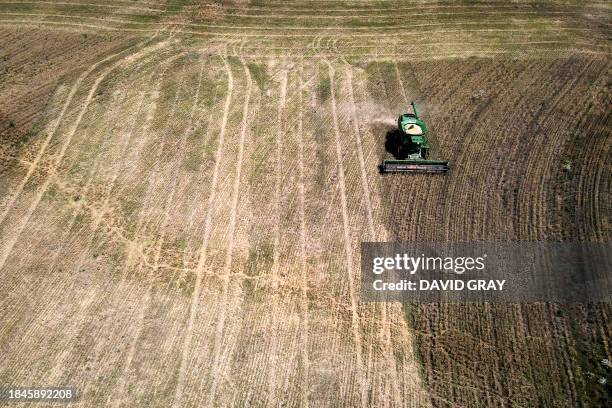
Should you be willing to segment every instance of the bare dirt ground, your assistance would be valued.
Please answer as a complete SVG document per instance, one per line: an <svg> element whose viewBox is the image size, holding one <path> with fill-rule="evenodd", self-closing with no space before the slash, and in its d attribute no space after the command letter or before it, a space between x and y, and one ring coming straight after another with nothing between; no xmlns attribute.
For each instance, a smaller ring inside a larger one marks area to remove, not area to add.
<svg viewBox="0 0 612 408"><path fill-rule="evenodd" d="M73 406L539 406L596 406L610 396L609 385L599 384L602 358L609 358L609 305L565 307L550 305L434 305L364 304L359 301L359 248L362 241L610 240L610 104L609 9L607 4L458 4L375 2L282 2L92 1L0 1L0 68L6 72L0 86L3 137L0 199L0 385L74 386L82 396ZM380 176L376 168L383 154L385 134L412 99L417 99L432 130L435 157L451 160L452 170L447 176Z"/></svg>

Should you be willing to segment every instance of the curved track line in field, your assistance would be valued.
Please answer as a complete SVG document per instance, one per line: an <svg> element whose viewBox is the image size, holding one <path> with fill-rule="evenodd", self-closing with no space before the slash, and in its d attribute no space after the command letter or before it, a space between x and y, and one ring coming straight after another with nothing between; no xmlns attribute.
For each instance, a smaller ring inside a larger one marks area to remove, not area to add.
<svg viewBox="0 0 612 408"><path fill-rule="evenodd" d="M62 351L59 357L56 357L54 367L51 374L49 376L52 380L52 382L56 381L65 367L65 362L73 348L65 347ZM77 319L73 317L69 325L66 329L67 332L76 333L81 332L88 320L83 319ZM92 227L92 231L89 235L88 243L85 247L86 249L91 247L94 243L94 239L101 224L102 218L97 216L94 220ZM79 305L77 315L84 315L93 303L94 298L93 297L84 303ZM73 269L75 272L80 270L86 257L86 250L80 256L77 264ZM72 225L78 214L81 207L79 207L73 214L68 231L72 230ZM99 165L99 161L97 161L93 171L91 172L89 182L92 178ZM86 200L86 193L82 193L82 201ZM119 106L122 104L114 104L114 106ZM111 118L114 116L112 113Z"/></svg>
<svg viewBox="0 0 612 408"><path fill-rule="evenodd" d="M512 10L506 11L474 11L452 12L434 12L424 13L418 10L410 13L391 13L375 15L371 15L367 14L361 15L339 14L335 15L324 14L303 14L299 15L279 14L231 14L225 16L232 17L237 17L243 19L264 19L271 20L276 19L295 20L297 21L305 19L316 20L320 19L325 20L334 19L332 20L362 18L364 21L374 19L394 19L414 17L418 18L427 17L450 16L465 15L463 16L484 15L498 16L507 15L507 17L524 16L540 16L543 20L550 16L563 16L570 15L581 16L581 12L567 11L551 11L543 15L539 12L535 11L516 11ZM313 26L314 29L320 26Z"/></svg>
<svg viewBox="0 0 612 408"><path fill-rule="evenodd" d="M188 367L188 358L193 336L193 328L201 291L201 282L204 272L204 265L206 261L209 241L211 232L218 180L221 157L221 153L224 145L224 140L232 97L234 85L232 72L226 58L222 57L228 78L227 96L226 97L219 136L219 142L215 156L215 162L211 184L209 199L207 205L207 213L204 226L203 239L195 272L196 276L194 286L185 338L183 343L177 385L172 406L179 408L185 384L185 378Z"/></svg>
<svg viewBox="0 0 612 408"><path fill-rule="evenodd" d="M127 378L130 367L134 358L140 337L144 328L144 321L146 313L146 308L150 302L152 283L151 275L155 269L151 265L147 265L149 268L147 287L142 299L142 304L139 305L139 311L137 319L137 328L129 347L127 355L122 364L122 377L123 381L119 381L118 388L112 393L113 403L107 400L107 405L113 407L120 406L125 397L125 387L127 383ZM169 211L169 203L171 203L176 189L176 179L166 201L164 217L162 225L162 230L166 227ZM161 249L161 245L156 245L156 253L153 261L155 266L158 264L159 256ZM128 256L124 265L124 273L133 266L130 255ZM143 226L142 217L140 217L138 224L136 234L140 234ZM140 269L146 264L142 260L136 268ZM160 241L164 239L163 232ZM151 186L149 186L148 193Z"/></svg>
<svg viewBox="0 0 612 408"><path fill-rule="evenodd" d="M176 60L185 56L185 53L180 53L171 56L159 63L156 68L164 67L158 74L156 84L155 90L158 91L169 65ZM137 116L142 108L142 104L146 95L147 91L142 91L141 100L139 103L139 107L125 142L121 160L125 161L128 146L137 123ZM107 205L120 173L120 169L117 167L113 173L109 187L104 199L103 208ZM135 237L131 239L126 238L122 241L128 245L135 245L138 241L137 237L142 228L144 216L140 215L136 229ZM142 263L150 267L153 265L147 260L147 255L143 252L142 248L138 248L137 252L141 259L141 263ZM150 128L150 122L149 117L146 117L144 127L142 133L147 133ZM150 198L151 184L149 181L147 189L147 193L143 196L147 197L146 204ZM157 103L155 95L153 98L153 104Z"/></svg>
<svg viewBox="0 0 612 408"><path fill-rule="evenodd" d="M220 31L207 31L178 30L174 32L205 35L234 35L238 37L279 37L283 38L292 37L317 37L321 31L329 31L339 37L395 37L405 35L416 35L429 36L442 33L502 33L549 32L592 31L589 27L551 27L542 28L538 27L532 28L495 28L432 30L428 31L416 30L428 27L445 27L452 25L460 27L474 25L480 27L487 24L494 25L500 22L490 21L486 22L474 21L447 23L448 22L415 24L408 26L403 25L374 27L362 27L322 26L312 27L284 26L264 27L256 25L246 26L175 22L170 23L162 22L153 22L149 23L111 18L41 13L17 13L5 12L0 15L13 16L48 18L48 17L89 20L129 25L150 27L142 29L94 25L90 24L60 22L37 20L17 22L40 24L62 24L122 31L153 31L155 26L187 27L193 29L201 28L206 29L216 29ZM285 33L281 31L301 31L306 33ZM393 29L393 33L379 32ZM267 31L276 31L281 33L271 33ZM239 30L228 32L222 30ZM265 31L262 33L252 33L258 31ZM249 29L253 32L243 32ZM360 30L365 32L351 32Z"/></svg>
<svg viewBox="0 0 612 408"><path fill-rule="evenodd" d="M74 205L70 219L67 226L63 229L64 233L58 237L59 245L57 249L53 251L53 254L48 264L47 272L52 272L56 269L55 266L57 260L67 246L69 238L78 216L83 211L85 197L89 194L89 190L95 174L99 166L99 156L105 144L103 140L103 146L98 150L94 164L90 167L85 185L78 190L82 198L78 205ZM52 299L57 299L61 298L59 291L62 285L52 285L48 293ZM64 332L71 332L73 328L77 326L77 319L72 319L70 323L64 327ZM64 348L56 359L64 361L68 353L68 349ZM87 309L94 299L93 298L78 306ZM47 379L56 377L59 371L54 368ZM110 101L113 107L118 106L126 96L124 94L120 103L115 100ZM102 126L101 134L104 135L108 129L109 125L108 123ZM109 117L114 116L115 110L111 109ZM29 338L27 329L23 334L25 338ZM48 308L42 314L48 314ZM28 327L32 327L31 323ZM54 367L58 366L55 363Z"/></svg>
<svg viewBox="0 0 612 408"><path fill-rule="evenodd" d="M87 193L81 193L81 205L77 206L71 220L70 226L66 230L68 231L67 236L69 236L72 228L72 225L79 212L83 207L87 208L86 201L87 197ZM93 226L93 230L90 235L89 244L85 247L88 248L93 242L96 231L97 232L102 220L101 216L99 216L94 218ZM99 156L103 149L101 148L96 160L95 168L90 173L88 184L90 183L96 170L99 166L100 162ZM81 255L79 262L74 269L79 270L82 265L83 259L85 255ZM55 260L60 253L61 247L54 255L53 261L51 264L52 268L54 266ZM112 112L114 112L115 108L122 105L121 103L113 104ZM111 121L114 113L111 113L107 127L110 126L110 119ZM103 144L104 146L109 139L104 139ZM87 305L83 308L83 310L87 309ZM80 321L81 327L84 321Z"/></svg>
<svg viewBox="0 0 612 408"><path fill-rule="evenodd" d="M161 251L165 238L172 201L176 193L178 180L173 178L172 186L168 195L163 205L164 213L158 230L160 235L155 241L153 245L154 249L153 259L153 263L140 262L139 267L144 264L148 267L147 280L147 285L141 306L139 309L139 318L142 317L139 321L138 336L134 338L130 348L130 353L135 352L135 344L141 333L146 309L151 297L151 292L153 284L153 275L159 268L159 260L161 255ZM170 114L169 113L165 127L161 134L166 135L176 115L176 107L177 102L180 98L180 94L185 82L184 74L185 72L185 64L183 64L181 72L179 76L181 79L176 91ZM130 266L131 266L128 258L122 270L122 279L125 279ZM165 147L167 138L163 138L162 143L159 143L158 152L159 156ZM143 214L140 213L137 230L140 231L143 226ZM153 184L149 178L147 190L149 192ZM130 365L124 365L124 370L128 369ZM87 392L89 387L85 387L83 393ZM175 60L171 58L163 63ZM178 54L177 59L185 54ZM124 383L120 385L121 392ZM131 362L133 354L129 356ZM151 198L151 193L146 195Z"/></svg>
<svg viewBox="0 0 612 408"><path fill-rule="evenodd" d="M198 109L198 105L200 96L202 79L203 79L205 59L201 63L200 71L198 77L198 82L194 99L189 115L186 129L183 133L183 136L180 145L180 150L185 150L185 145L186 147L188 137L192 135L196 130L199 126L202 120L201 116L194 122L194 118ZM215 98L216 96L216 88L215 90ZM211 113L212 115L212 108Z"/></svg>
<svg viewBox="0 0 612 408"><path fill-rule="evenodd" d="M8 245L2 249L0 256L0 270L2 269L16 242L29 221L31 216L37 207L55 174L60 163L92 99L99 85L106 76L112 71L121 65L126 60L130 58L137 58L147 53L144 49L134 54L131 54L114 64L97 77L81 109L73 126L60 150L59 156L55 161L54 168L47 177L38 192L24 219L10 240ZM150 52L162 46L166 43L160 43L150 48Z"/></svg>
<svg viewBox="0 0 612 408"><path fill-rule="evenodd" d="M394 44L384 49L393 48L393 53L388 52L384 53L370 54L362 52L353 56L390 55L402 56L405 58L407 53L414 52L418 46L420 54L423 54L422 47L436 47L440 46L467 47L486 46L491 43L484 38L479 38L473 41L451 41L419 42L409 46L401 46L396 43L404 38L399 34L393 39ZM608 47L605 45L592 44L587 42L576 41L569 43L565 40L541 40L537 41L517 41L513 42L507 41L500 44L504 46L535 45L558 44L576 46L589 46L603 49ZM371 35L372 38L367 40L375 43L364 44L363 41L357 44L351 43L341 45L343 50L350 51L362 49L366 51L377 47L379 41L376 35ZM313 50L316 46L319 51L316 55L322 55L335 56L340 55L349 56L345 53L342 53L340 48L336 47L333 49L334 53L324 54L320 45L321 37L319 36L313 41L298 50ZM256 50L271 51L285 51L297 48L275 47L264 45L259 47L253 46L243 48L250 51ZM405 35L420 35L424 38L431 37L426 35L418 33L405 33ZM337 44L339 36L335 36L335 43ZM416 57L410 60L419 60L424 59ZM333 51L327 47L326 47L327 51ZM434 32L435 35L440 32ZM263 57L268 54L262 54Z"/></svg>
<svg viewBox="0 0 612 408"><path fill-rule="evenodd" d="M202 148L205 149L205 145L212 136L213 132L213 120L214 106L217 101L218 90L215 86L214 94L212 100L213 101L212 106L210 110L206 124L206 130L203 137L202 144ZM193 206L192 212L190 212L188 225L187 230L192 230L195 220L195 215L197 211L198 206ZM200 164L199 169L200 171L203 165L204 164ZM184 264L186 264L188 260L184 259ZM199 123L202 123L203 119L200 119ZM205 152L201 154L204 156Z"/></svg>
<svg viewBox="0 0 612 408"><path fill-rule="evenodd" d="M132 125L125 138L124 148L122 149L123 155L122 153L121 161L125 160L125 155L137 123L137 118L141 111L144 104L144 101L147 91L141 91L141 95L138 106ZM104 202L103 207L105 207L110 197L115 186L116 180L119 176L119 170L118 166L113 173L111 179L109 189ZM181 53L172 56L157 64L157 68L168 65L177 59L182 57L186 54ZM164 67L159 76L158 82L161 82L168 68ZM148 132L148 126L147 129L144 133ZM153 75L151 75L152 80Z"/></svg>
<svg viewBox="0 0 612 408"><path fill-rule="evenodd" d="M332 106L333 127L335 137L336 153L338 164L338 185L340 190L340 194L344 237L344 243L346 262L349 294L351 305L352 328L355 345L355 349L357 362L358 378L361 399L360 403L362 407L367 406L367 397L368 393L366 387L362 353L362 341L359 326L358 306L354 291L353 263L353 259L348 211L342 154L340 142L340 132L338 123L336 102L335 95L335 83L334 79L335 71L331 63L327 60L323 60L328 66L328 71L330 79L330 94Z"/></svg>
<svg viewBox="0 0 612 408"><path fill-rule="evenodd" d="M171 207L167 204L176 193L177 180L175 180L170 191L169 198L164 206L165 210L160 230L161 234L155 245L155 250L152 263L147 263L151 270L155 270L160 267L159 260L165 235L165 228L167 224ZM165 128L160 134L166 135L174 117L176 109L176 104L179 98L180 91L183 86L184 79L182 79L176 92L172 106L170 116L169 114ZM186 55L182 53L166 60L162 64L166 65ZM193 105L197 104L202 77L200 75L200 81L196 90L196 94ZM157 155L161 155L166 142L162 142L159 146ZM141 230L143 219L142 213L139 219L139 225L137 229L137 234ZM188 122L188 127L193 119L193 107ZM148 285L146 294L148 299L152 285ZM159 87L164 74L160 74L160 80L156 81ZM139 331L140 332L142 324L142 318L138 321L141 325ZM151 181L147 190L148 192L151 188ZM148 197L151 195L147 193L144 195ZM126 368L130 366L127 363ZM164 72L169 68L165 68ZM183 67L183 74L185 70ZM187 130L184 134L188 132ZM124 271L128 268L126 267Z"/></svg>
<svg viewBox="0 0 612 408"><path fill-rule="evenodd" d="M303 76L303 66L301 61L299 68L298 97L298 116L297 121L298 143L299 181L299 202L300 224L300 245L301 289L301 301L300 306L302 310L302 322L303 326L301 332L302 354L302 358L304 369L304 375L300 398L301 403L304 407L308 407L309 403L308 389L309 385L309 366L308 343L309 324L308 309L308 289L306 235L305 206L304 144L303 141L303 103L302 90L304 86L302 78Z"/></svg>
<svg viewBox="0 0 612 408"><path fill-rule="evenodd" d="M570 48L548 48L546 49L534 49L524 50L519 53L513 50L469 50L465 52L457 52L433 53L426 57L411 58L411 61L433 61L447 59L454 59L471 57L488 58L492 58L505 55L514 56L518 58L524 58L542 56L551 56L557 58L561 55L567 55L568 53L589 55L608 58L609 53L582 49ZM406 52L402 53L367 53L345 54L318 53L318 57L336 58L340 56L346 57L367 58L371 60L401 59L406 57ZM273 53L259 53L257 54L243 54L243 57L254 59L268 59L272 57L280 57L284 55ZM536 43L530 43L526 45L535 44ZM479 44L469 44L473 46Z"/></svg>
<svg viewBox="0 0 612 408"><path fill-rule="evenodd" d="M199 113L199 118L194 125L192 133L199 129L204 129L203 123L205 123L205 130L202 130L202 140L200 146L202 150L201 157L205 158L206 152L206 146L210 141L214 134L213 127L213 120L215 107L218 101L217 97L219 93L218 87L215 84L213 95L211 99L211 104L208 115L205 116L206 108L200 108ZM182 282L188 280L187 276L189 272L194 272L196 268L189 268L188 265L193 265L192 255L194 255L192 247L194 241L194 237L190 237L182 255L182 265L187 267L182 270L178 280ZM189 214L187 225L184 229L189 232L194 228L195 216L199 207L198 205L193 205ZM195 183L201 183L205 179L200 177L205 173L201 170L205 164L203 161L198 167L199 176L196 178ZM206 116L208 120L203 119Z"/></svg>
<svg viewBox="0 0 612 408"><path fill-rule="evenodd" d="M157 243L155 253L153 259L153 266L149 268L148 281L143 301L140 308L137 322L138 326L136 334L132 339L128 353L123 366L123 378L125 379L127 373L132 363L138 344L137 342L144 328L145 312L151 298L151 294L153 283L153 273L160 268L159 261L164 240L172 201L176 191L178 180L175 178L169 195L166 201L164 216L160 230L161 235ZM193 120L200 93L204 67L204 61L202 61L195 96L184 136L185 138L190 131L190 125ZM119 385L119 388L115 395L115 403L111 406L116 407L122 402L122 396L124 392L126 382L122 381ZM181 54L165 62L166 63L185 55ZM176 105L176 101L179 91L177 91L177 95L173 109ZM170 120L166 128L170 127ZM167 133L167 130L162 133Z"/></svg>
<svg viewBox="0 0 612 408"><path fill-rule="evenodd" d="M527 164L527 174L532 175L537 175L538 179L536 194L530 197L534 197L533 204L529 210L528 215L532 217L529 223L533 235L529 239L536 240L546 234L545 216L546 206L547 190L549 186L547 175L553 174L552 166L555 164L552 160L541 161L541 157L546 157L551 158L555 157L554 152L561 143L560 139L562 136L557 132L554 133L555 138L545 145L541 150L537 157L530 155ZM563 103L566 95L571 92L586 74L593 64L593 61L591 61L583 67L579 74L573 77L570 81L566 82L560 91L556 94L548 108L551 112L555 110L557 105ZM552 120L552 115L546 115L544 125ZM546 166L537 166L542 162L546 163ZM524 179L523 185L525 185L525 180L534 178L532 177ZM533 169L533 172L528 170Z"/></svg>
<svg viewBox="0 0 612 408"><path fill-rule="evenodd" d="M436 23L428 23L405 25L400 25L373 27L331 26L302 27L296 26L282 26L264 27L256 25L250 25L243 26L194 23L184 23L176 22L171 25L193 28L206 28L210 29L268 31L311 31L314 33L302 34L276 34L275 36L287 37L298 36L305 36L312 37L322 31L336 32L336 35L341 34L347 37L359 36L388 35L395 36L395 33L381 33L377 31L383 31L392 30L401 34L410 33L425 33L425 34L436 33L432 31L423 32L414 30L430 27L445 27L452 25L461 27L473 25L475 26L492 25L500 23L499 21L490 21L486 22L478 21L469 21L450 23L446 22ZM462 30L441 30L437 32L444 32L448 31L453 32L515 32L550 31L550 28L489 28ZM71 18L79 18L112 21L128 24L141 25L159 25L168 23L146 23L123 20L75 16L65 16ZM562 27L554 27L558 31L582 31L586 28ZM366 33L355 33L352 31L366 31ZM254 35L271 36L268 33ZM236 33L242 36L244 33Z"/></svg>
<svg viewBox="0 0 612 408"><path fill-rule="evenodd" d="M252 79L248 68L244 60L245 59L241 59L247 81L247 88L243 106L243 115L240 134L238 157L236 165L236 174L234 182L232 208L229 229L229 234L230 240L228 244L224 268L223 281L223 295L221 305L221 315L217 324L213 349L213 357L214 359L211 370L211 374L212 382L208 397L208 405L213 407L220 375L217 370L220 369L221 345L225 323L226 308L222 306L227 303L233 255L238 202L239 198L239 191L243 160L244 148L248 123L248 113L252 87Z"/></svg>
<svg viewBox="0 0 612 408"><path fill-rule="evenodd" d="M107 193L104 194L105 196L104 200L101 206L102 211L96 215L95 219L96 224L100 223L109 200L115 181L118 176L118 169L113 171L113 175L111 179L109 188ZM135 116L133 124L130 128L124 144L124 149L122 149L122 154L121 159L123 159L123 156L131 138L136 121L137 118L144 100L144 91L137 105L137 109L134 116ZM130 71L137 72L145 61L141 61L140 63L132 67L130 67ZM180 54L176 56L168 58L167 60L160 63L159 65L163 65L170 61L171 61L180 56ZM79 194L81 197L85 198L85 195ZM116 105L113 105L112 109L114 110ZM103 140L104 146L107 140Z"/></svg>
<svg viewBox="0 0 612 408"><path fill-rule="evenodd" d="M127 50L122 50L103 59L93 64L84 72L79 76L71 88L68 96L57 119L55 121L35 158L32 162L24 178L11 198L0 216L0 224L3 222L14 203L23 190L23 189L36 169L49 144L56 132L74 96L85 78L99 66L125 52ZM137 45L144 44L153 39L150 39Z"/></svg>
<svg viewBox="0 0 612 408"><path fill-rule="evenodd" d="M370 239L376 239L376 234L373 220L371 202L366 169L363 153L362 142L359 127L359 120L357 115L353 89L353 79L351 66L347 62L346 69L346 73L348 81L348 90L349 102L351 106L351 110L353 126L353 132L357 147L357 153L359 161L361 173L361 181L366 207L366 214L368 222L368 227Z"/></svg>

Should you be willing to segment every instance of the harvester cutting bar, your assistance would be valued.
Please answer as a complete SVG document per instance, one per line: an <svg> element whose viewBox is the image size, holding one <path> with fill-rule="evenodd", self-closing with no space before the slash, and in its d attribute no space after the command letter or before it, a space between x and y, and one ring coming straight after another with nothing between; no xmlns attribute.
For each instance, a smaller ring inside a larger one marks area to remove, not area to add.
<svg viewBox="0 0 612 408"><path fill-rule="evenodd" d="M399 172L428 173L436 173L447 172L449 168L447 161L428 160L384 160L381 169L383 173Z"/></svg>

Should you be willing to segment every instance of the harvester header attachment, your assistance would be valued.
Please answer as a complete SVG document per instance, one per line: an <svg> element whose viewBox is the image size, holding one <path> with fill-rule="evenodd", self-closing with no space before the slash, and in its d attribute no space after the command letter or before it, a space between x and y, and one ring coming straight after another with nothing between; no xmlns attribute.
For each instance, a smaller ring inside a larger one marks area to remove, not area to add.
<svg viewBox="0 0 612 408"><path fill-rule="evenodd" d="M418 116L415 103L411 103L412 112L400 115L398 122L398 130L393 135L396 140L393 141L395 159L389 160L384 160L380 168L383 173L392 172L443 173L449 171L448 161L438 160L428 160L427 157L430 146L427 138L428 134L428 130L426 125Z"/></svg>
<svg viewBox="0 0 612 408"><path fill-rule="evenodd" d="M430 173L443 173L449 170L448 161L432 160L384 160L382 166L381 165L383 173L398 172Z"/></svg>

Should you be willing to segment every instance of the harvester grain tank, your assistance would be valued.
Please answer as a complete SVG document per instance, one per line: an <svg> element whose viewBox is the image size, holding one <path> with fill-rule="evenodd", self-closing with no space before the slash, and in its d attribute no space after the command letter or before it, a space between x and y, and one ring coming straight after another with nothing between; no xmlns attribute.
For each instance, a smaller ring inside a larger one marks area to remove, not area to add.
<svg viewBox="0 0 612 408"><path fill-rule="evenodd" d="M449 171L448 161L440 160L430 160L427 158L430 147L428 140L428 130L426 125L418 116L415 103L411 102L412 112L400 115L398 121L398 140L395 141L397 146L397 155L396 159L388 160L383 160L381 167L382 173L391 172L443 173Z"/></svg>

